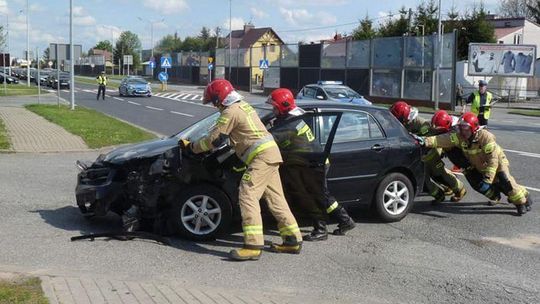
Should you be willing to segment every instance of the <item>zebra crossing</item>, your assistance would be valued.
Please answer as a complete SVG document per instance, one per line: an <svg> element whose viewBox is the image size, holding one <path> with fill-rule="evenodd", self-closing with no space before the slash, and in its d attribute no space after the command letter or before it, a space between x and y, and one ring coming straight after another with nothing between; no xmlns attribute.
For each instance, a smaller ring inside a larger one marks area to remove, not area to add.
<svg viewBox="0 0 540 304"><path fill-rule="evenodd" d="M202 101L202 96L197 94L190 93L174 92L163 92L158 93L155 93L153 96L186 103L194 104L207 107L213 107L209 105L203 105L201 101Z"/></svg>

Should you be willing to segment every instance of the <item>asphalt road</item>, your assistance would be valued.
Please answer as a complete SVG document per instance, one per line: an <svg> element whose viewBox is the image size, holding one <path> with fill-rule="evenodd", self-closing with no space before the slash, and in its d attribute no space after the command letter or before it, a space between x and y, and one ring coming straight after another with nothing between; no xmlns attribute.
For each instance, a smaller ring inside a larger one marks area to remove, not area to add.
<svg viewBox="0 0 540 304"><path fill-rule="evenodd" d="M16 269L39 273L114 277L120 279L162 280L175 279L200 288L218 287L239 290L246 289L294 296L302 303L540 303L540 202L524 217L515 216L515 208L507 203L488 207L484 198L471 190L462 203L445 203L434 208L422 197L418 199L412 212L401 223L381 224L364 206L351 210L359 227L344 237L332 237L324 243L306 243L302 255L281 255L265 252L260 261L251 263L227 262L224 258L231 247L241 247L242 238L240 233L209 243L194 243L177 239L168 247L145 241L118 241L70 242L69 237L82 233L106 231L119 227L119 218L114 216L86 222L75 207L74 190L77 172L73 162L78 159L94 160L98 152L79 154L0 154L0 232L0 269ZM77 96L80 103L163 134L171 134L214 110L202 106L158 97L112 99L97 102L91 92L78 91ZM507 151L512 173L540 201L540 164L540 119L505 114L501 109L489 123L499 142ZM266 230L267 241L278 241L276 230ZM190 117L168 112L172 111L194 115ZM270 222L266 228L275 228Z"/></svg>

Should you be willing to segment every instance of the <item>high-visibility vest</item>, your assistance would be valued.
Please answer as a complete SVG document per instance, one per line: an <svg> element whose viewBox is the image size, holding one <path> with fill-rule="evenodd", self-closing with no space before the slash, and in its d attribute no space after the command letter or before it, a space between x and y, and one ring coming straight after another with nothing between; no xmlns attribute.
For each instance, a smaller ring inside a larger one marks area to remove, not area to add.
<svg viewBox="0 0 540 304"><path fill-rule="evenodd" d="M477 90L475 93L474 91L474 98L471 106L471 110L474 114L478 115L480 110L480 106L481 98L480 94ZM490 92L486 92L486 100L484 112L484 118L489 120L491 109L490 105L493 97L491 93Z"/></svg>
<svg viewBox="0 0 540 304"><path fill-rule="evenodd" d="M105 76L101 76L101 75L97 77L97 81L99 85L107 85L107 77Z"/></svg>

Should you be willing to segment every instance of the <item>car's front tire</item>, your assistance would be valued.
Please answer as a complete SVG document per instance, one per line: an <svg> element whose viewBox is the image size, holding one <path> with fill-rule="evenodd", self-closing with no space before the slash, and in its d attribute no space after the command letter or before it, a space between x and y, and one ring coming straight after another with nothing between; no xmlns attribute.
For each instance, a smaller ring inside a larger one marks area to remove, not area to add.
<svg viewBox="0 0 540 304"><path fill-rule="evenodd" d="M375 208L380 218L386 222L394 222L399 221L407 215L412 207L414 199L414 189L410 180L408 177L400 173L389 173L379 184L375 195L374 202Z"/></svg>
<svg viewBox="0 0 540 304"><path fill-rule="evenodd" d="M229 198L219 189L209 185L197 185L185 190L178 196L171 209L168 219L168 225L172 233L180 235L188 239L197 241L212 240L217 236L225 232L229 225L232 218L232 208Z"/></svg>

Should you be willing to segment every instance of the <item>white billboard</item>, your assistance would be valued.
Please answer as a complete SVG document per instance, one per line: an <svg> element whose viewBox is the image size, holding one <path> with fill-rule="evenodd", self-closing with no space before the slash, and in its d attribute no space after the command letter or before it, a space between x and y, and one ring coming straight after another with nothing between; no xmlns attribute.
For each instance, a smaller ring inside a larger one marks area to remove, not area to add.
<svg viewBox="0 0 540 304"><path fill-rule="evenodd" d="M515 77L534 77L534 65L536 58L536 45L521 45L501 44L471 43L469 45L468 76L492 76Z"/></svg>

